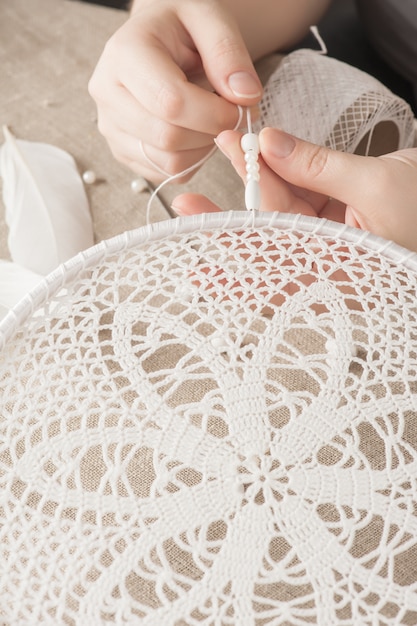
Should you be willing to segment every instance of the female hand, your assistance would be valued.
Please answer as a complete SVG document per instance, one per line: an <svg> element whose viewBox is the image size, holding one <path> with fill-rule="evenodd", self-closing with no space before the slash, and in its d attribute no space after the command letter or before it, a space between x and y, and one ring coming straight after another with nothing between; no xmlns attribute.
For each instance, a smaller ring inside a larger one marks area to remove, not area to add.
<svg viewBox="0 0 417 626"><path fill-rule="evenodd" d="M329 6L331 0L197 0L135 0L128 20L109 40L97 65L89 84L90 93L97 104L99 129L106 138L115 157L139 174L157 183L170 175L177 174L201 160L213 146L213 139L223 130L235 127L239 116L236 105L253 106L262 98L262 87L252 62L272 52L292 47L305 36L311 24L317 23Z"/></svg>
<svg viewBox="0 0 417 626"><path fill-rule="evenodd" d="M327 149L301 140L276 129L268 128L260 132L260 174L262 201L261 210L286 212L323 217L363 229L417 252L417 149L402 150L378 157L364 157ZM216 139L220 149L226 154L241 177L245 179L245 164L240 145L240 133L227 131ZM221 210L206 198L191 194L184 194L174 199L173 208L181 215Z"/></svg>
<svg viewBox="0 0 417 626"><path fill-rule="evenodd" d="M262 96L262 87L235 19L219 0L141 0L134 8L129 18L107 43L89 84L89 90L97 105L99 130L105 136L115 157L139 174L155 182L182 171L202 158L213 145L213 139L222 130L235 127L238 117L237 104L248 106L255 104Z"/></svg>

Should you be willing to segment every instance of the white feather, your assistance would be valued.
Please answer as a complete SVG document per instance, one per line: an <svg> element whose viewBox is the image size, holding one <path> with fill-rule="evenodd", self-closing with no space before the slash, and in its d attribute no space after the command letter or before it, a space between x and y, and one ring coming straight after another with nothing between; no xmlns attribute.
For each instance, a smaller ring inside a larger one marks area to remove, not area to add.
<svg viewBox="0 0 417 626"><path fill-rule="evenodd" d="M3 127L5 141L0 150L0 174L3 180L3 198L6 211L6 220L9 230L8 242L11 258L18 264L39 274L46 274L79 252L93 245L93 228L88 201L83 182L72 156L63 150L49 144L20 140L15 138L7 127Z"/></svg>
<svg viewBox="0 0 417 626"><path fill-rule="evenodd" d="M0 318L40 282L43 277L25 268L19 266L15 263L4 260L0 260Z"/></svg>

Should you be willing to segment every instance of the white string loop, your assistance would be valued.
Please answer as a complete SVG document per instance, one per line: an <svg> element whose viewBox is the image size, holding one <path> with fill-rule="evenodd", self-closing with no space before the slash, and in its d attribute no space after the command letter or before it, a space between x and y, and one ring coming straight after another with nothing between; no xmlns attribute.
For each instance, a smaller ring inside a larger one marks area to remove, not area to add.
<svg viewBox="0 0 417 626"><path fill-rule="evenodd" d="M168 177L158 185L153 191L148 201L146 209L146 224L150 224L150 215L152 204L155 198L161 190L166 185L196 170L204 164L214 153L218 149L215 144L206 155L201 159L181 172L171 175L163 170L150 159L145 153L142 142L140 140L140 147L142 154L150 165L159 172ZM240 128L243 117L243 108L239 105L237 105L238 113L238 120L233 130Z"/></svg>
<svg viewBox="0 0 417 626"><path fill-rule="evenodd" d="M316 52L320 54L327 55L328 51L325 43L321 36L317 27L318 26L312 25L314 26L310 26L310 30L312 34L313 34L317 41L320 46L320 50Z"/></svg>

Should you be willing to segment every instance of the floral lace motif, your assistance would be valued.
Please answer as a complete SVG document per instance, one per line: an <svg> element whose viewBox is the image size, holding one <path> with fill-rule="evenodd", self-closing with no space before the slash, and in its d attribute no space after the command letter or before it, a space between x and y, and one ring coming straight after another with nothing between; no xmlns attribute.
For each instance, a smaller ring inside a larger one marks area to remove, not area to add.
<svg viewBox="0 0 417 626"><path fill-rule="evenodd" d="M87 263L49 296L6 342L0 359L0 613L4 624L125 624L191 626L417 625L417 273L359 245L324 235L265 227L219 229L213 224L205 230L180 233L101 254L100 261Z"/></svg>

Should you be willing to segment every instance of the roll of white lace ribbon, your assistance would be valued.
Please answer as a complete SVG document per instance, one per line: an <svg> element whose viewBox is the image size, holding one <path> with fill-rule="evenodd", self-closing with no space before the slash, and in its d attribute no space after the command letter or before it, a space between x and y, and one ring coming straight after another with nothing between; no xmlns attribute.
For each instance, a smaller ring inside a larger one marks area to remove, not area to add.
<svg viewBox="0 0 417 626"><path fill-rule="evenodd" d="M313 50L301 49L286 56L268 80L261 106L261 117L257 125L278 127L303 139L338 150L376 155L412 146L414 141L414 116L409 104L392 92L374 77L354 67Z"/></svg>

